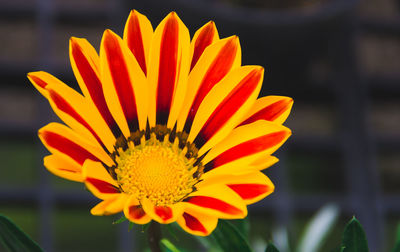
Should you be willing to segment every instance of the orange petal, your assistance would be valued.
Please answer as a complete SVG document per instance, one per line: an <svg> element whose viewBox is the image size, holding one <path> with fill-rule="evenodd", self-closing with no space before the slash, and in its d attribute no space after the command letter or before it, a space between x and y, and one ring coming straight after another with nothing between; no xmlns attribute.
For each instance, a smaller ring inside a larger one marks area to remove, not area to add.
<svg viewBox="0 0 400 252"><path fill-rule="evenodd" d="M249 172L238 175L222 174L224 175L215 176L206 179L198 185L200 187L213 184L225 184L242 198L246 204L251 204L256 202L262 199L270 194L274 191L274 186L270 179L261 172L257 171L251 171Z"/></svg>
<svg viewBox="0 0 400 252"><path fill-rule="evenodd" d="M205 236L209 235L216 227L218 222L218 218L214 216L207 215L188 207L182 215L177 219L177 223L187 232L194 235Z"/></svg>
<svg viewBox="0 0 400 252"><path fill-rule="evenodd" d="M151 128L157 124L167 124L168 128L173 128L183 103L186 90L186 83L189 71L189 60L190 36L186 27L175 12L171 12L159 25L155 31L150 52L150 59L148 73L148 82L151 90L150 97L149 123Z"/></svg>
<svg viewBox="0 0 400 252"><path fill-rule="evenodd" d="M188 141L193 142L200 148L199 155L201 155L218 142L222 140L238 123L254 102L260 90L263 77L263 68L252 66L246 66L233 71L218 85L215 86L205 98L200 106L195 118L189 134Z"/></svg>
<svg viewBox="0 0 400 252"><path fill-rule="evenodd" d="M113 151L113 145L115 142L115 138L110 130L95 107L90 105L86 99L80 94L55 77L44 72L33 72L29 73L30 80L40 80L46 83L46 92L45 96L49 101L52 108L57 115L76 132L82 135L89 140L110 151Z"/></svg>
<svg viewBox="0 0 400 252"><path fill-rule="evenodd" d="M192 207L202 213L220 218L234 219L237 218L244 218L247 214L247 210L246 206L243 201L239 196L226 186L221 184L212 185L199 188L199 190L191 194L188 198L184 200L184 203L190 205L187 207Z"/></svg>
<svg viewBox="0 0 400 252"><path fill-rule="evenodd" d="M70 58L72 69L79 85L84 95L90 99L96 107L104 120L112 131L117 138L121 133L118 127L107 106L103 91L99 70L99 56L95 50L86 39L82 39L73 37L70 40Z"/></svg>
<svg viewBox="0 0 400 252"><path fill-rule="evenodd" d="M119 126L125 137L129 137L130 133L140 129L144 129L146 125L147 103L147 95L146 78L135 58L127 46L118 35L107 29L102 38L100 54L101 68L101 75L104 87L104 92L107 104L111 113Z"/></svg>
<svg viewBox="0 0 400 252"><path fill-rule="evenodd" d="M128 197L126 194L119 194L104 200L91 209L91 214L94 215L110 215L118 213L122 211Z"/></svg>
<svg viewBox="0 0 400 252"><path fill-rule="evenodd" d="M88 189L97 197L101 199L106 199L110 198L115 197L116 194L120 194L120 191L116 182L110 175L107 171L105 167L100 163L89 160L86 160L83 166L83 170L82 171L85 183Z"/></svg>
<svg viewBox="0 0 400 252"><path fill-rule="evenodd" d="M125 26L123 39L127 44L129 48L135 57L142 70L145 75L147 74L147 69L148 55L151 41L153 33L153 29L151 24L147 17L135 10L132 10L129 16Z"/></svg>
<svg viewBox="0 0 400 252"><path fill-rule="evenodd" d="M53 77L53 76L45 72L41 71L33 73L28 73L27 77L38 91L45 97L47 98L48 97L48 93L46 89L46 87L48 84L48 83L52 81ZM37 74L38 72L39 74L39 75Z"/></svg>
<svg viewBox="0 0 400 252"><path fill-rule="evenodd" d="M124 213L126 217L127 218L132 222L137 224L141 224L142 225L147 223L152 220L151 219L149 215L147 215L143 208L138 201L135 196L130 196L124 208Z"/></svg>
<svg viewBox="0 0 400 252"><path fill-rule="evenodd" d="M280 96L267 96L261 98L256 101L252 108L246 116L241 124L242 125L251 123L257 120L263 120L272 121L281 124L285 121L289 114L293 104L293 99L288 97Z"/></svg>
<svg viewBox="0 0 400 252"><path fill-rule="evenodd" d="M261 120L237 128L224 140L212 149L210 151L206 156L203 161L206 165L204 171L207 172L215 168L231 162L257 154L261 153L265 156L272 153L282 145L288 138L291 134L291 131L287 128L281 125L275 124L271 122Z"/></svg>
<svg viewBox="0 0 400 252"><path fill-rule="evenodd" d="M70 180L78 182L83 182L82 170L82 166L70 159L64 158L60 155L53 154L53 155L46 156L44 159L44 166L52 173L57 176Z"/></svg>
<svg viewBox="0 0 400 252"><path fill-rule="evenodd" d="M204 52L195 68L192 71L189 76L188 83L188 90L185 99L185 106L182 111L178 123L178 130L180 130L182 126L183 120L187 120L184 128L187 132L189 131L193 120L201 103L212 88L219 82L232 70L240 66L241 62L241 54L239 40L237 36L233 36L214 43L207 48Z"/></svg>
<svg viewBox="0 0 400 252"><path fill-rule="evenodd" d="M273 165L279 161L279 159L274 156L268 155L267 156L263 156L253 162L252 161L251 167L254 169L258 170L262 170L272 166Z"/></svg>
<svg viewBox="0 0 400 252"><path fill-rule="evenodd" d="M168 206L155 206L153 203L146 199L145 199L141 201L142 206L147 215L148 215L154 220L160 223L165 224L171 223L175 221L182 214L183 210L183 206L180 202L176 204Z"/></svg>
<svg viewBox="0 0 400 252"><path fill-rule="evenodd" d="M101 161L105 163L110 166L115 164L104 150L93 145L89 142L74 132L69 128L61 124L57 123L50 123L44 127L39 130L39 136L41 140L48 150L53 153L61 155L69 158L73 160L78 164L82 166L85 160L89 159L95 161Z"/></svg>
<svg viewBox="0 0 400 252"><path fill-rule="evenodd" d="M208 46L219 39L218 31L217 30L214 22L210 21L198 30L195 33L191 43L191 56L192 54L191 65L190 70L192 70L196 64L198 60Z"/></svg>

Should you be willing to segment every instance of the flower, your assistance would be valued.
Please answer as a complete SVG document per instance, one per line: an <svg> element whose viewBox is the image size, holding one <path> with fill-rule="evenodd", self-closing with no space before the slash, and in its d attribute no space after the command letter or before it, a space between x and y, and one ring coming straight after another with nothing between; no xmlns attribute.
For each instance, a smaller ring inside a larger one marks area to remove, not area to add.
<svg viewBox="0 0 400 252"><path fill-rule="evenodd" d="M209 235L215 228L219 218L228 219L244 218L247 214L247 205L259 201L274 191L274 184L260 171L279 161L271 154L283 144L291 134L290 130L282 125L289 113L293 102L291 98L279 96L269 96L257 99L262 83L264 71L261 66L241 66L241 51L238 36L220 39L214 23L210 22L199 29L191 40L188 30L175 12L170 13L154 30L148 19L137 11L132 11L126 23L123 39L108 29L103 34L99 55L86 39L70 38L70 58L73 71L81 90L81 94L46 72L30 72L27 77L48 100L53 110L66 125L52 122L39 130L39 137L51 154L44 158L44 165L51 172L63 178L84 183L89 190L102 201L91 209L92 215L108 215L123 211L127 219L138 224L145 224L152 220L165 224L176 221L185 231L195 235Z"/></svg>

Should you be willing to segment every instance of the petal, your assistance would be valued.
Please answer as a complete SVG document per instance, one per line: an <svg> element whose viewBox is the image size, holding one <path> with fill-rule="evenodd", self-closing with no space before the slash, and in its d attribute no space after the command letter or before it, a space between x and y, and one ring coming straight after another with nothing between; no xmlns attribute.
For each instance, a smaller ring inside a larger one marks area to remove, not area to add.
<svg viewBox="0 0 400 252"><path fill-rule="evenodd" d="M44 127L39 130L39 136L41 140L46 147L51 153L67 157L73 160L78 164L82 166L85 160L89 159L95 161L100 161L110 166L114 164L113 160L107 154L103 149L95 145L83 138L79 135L69 128L61 124L57 123L50 123Z"/></svg>
<svg viewBox="0 0 400 252"><path fill-rule="evenodd" d="M151 24L147 17L135 10L132 10L125 25L123 39L127 44L132 53L135 57L142 70L145 75L147 74L147 64L149 55L149 50L153 33L153 29Z"/></svg>
<svg viewBox="0 0 400 252"><path fill-rule="evenodd" d="M258 159L251 164L251 167L254 169L258 170L262 170L272 166L273 165L279 161L279 159L273 156L267 155L268 156L263 156Z"/></svg>
<svg viewBox="0 0 400 252"><path fill-rule="evenodd" d="M41 71L33 73L28 73L27 77L34 86L44 97L48 98L48 93L46 89L46 86L52 81L54 77L51 75L45 72Z"/></svg>
<svg viewBox="0 0 400 252"><path fill-rule="evenodd" d="M148 95L147 91L146 78L134 56L127 46L118 35L109 30L105 30L102 40L100 52L101 76L104 87L104 95L109 109L114 118L119 126L125 137L129 137L131 132L145 129L146 123Z"/></svg>
<svg viewBox="0 0 400 252"><path fill-rule="evenodd" d="M82 171L85 183L87 187L94 195L100 199L107 199L115 197L116 194L120 194L120 191L116 182L110 175L105 168L101 163L90 160L86 160L86 162L84 163Z"/></svg>
<svg viewBox="0 0 400 252"><path fill-rule="evenodd" d="M283 123L289 115L293 104L293 99L288 97L280 96L267 96L256 100L255 104L253 106L240 125L248 124L253 122L257 120L263 120L272 121L279 124Z"/></svg>
<svg viewBox="0 0 400 252"><path fill-rule="evenodd" d="M233 71L217 85L212 88L212 89L202 102L194 119L193 124L188 137L188 142L194 142L199 149L199 157L203 154L229 134L229 133L239 122L254 103L261 87L264 69L257 66L245 66Z"/></svg>
<svg viewBox="0 0 400 252"><path fill-rule="evenodd" d="M142 199L141 202L143 208L147 215L148 215L154 220L160 223L165 224L171 223L177 220L178 217L182 214L183 210L183 203L179 202L173 205L167 206L155 206L153 203L146 199Z"/></svg>
<svg viewBox="0 0 400 252"><path fill-rule="evenodd" d="M53 155L46 156L44 159L44 166L52 173L57 176L70 180L78 182L83 182L82 171L82 167L76 162L71 159L67 159L62 157L61 155L57 155L53 154Z"/></svg>
<svg viewBox="0 0 400 252"><path fill-rule="evenodd" d="M117 194L119 195L115 195L112 197L104 200L91 209L91 214L94 215L110 215L118 213L122 211L126 202L128 198L128 195L124 194Z"/></svg>
<svg viewBox="0 0 400 252"><path fill-rule="evenodd" d="M245 204L243 200L235 193L231 189L224 185L219 184L217 185L211 185L198 188L198 191L190 194L188 198L184 200L184 204L190 205L184 207L192 207L201 213L214 216L220 218L232 219L243 218L247 215L247 209Z"/></svg>
<svg viewBox="0 0 400 252"><path fill-rule="evenodd" d="M198 30L196 32L191 42L191 56L192 54L191 65L190 70L192 70L203 53L206 48L213 43L219 39L218 31L217 30L214 22L210 21Z"/></svg>
<svg viewBox="0 0 400 252"><path fill-rule="evenodd" d="M253 171L251 172L245 173L238 175L225 174L208 178L203 180L202 182L197 185L200 187L216 184L224 184L226 185L243 199L246 204L251 204L256 202L262 199L270 194L274 191L274 186L270 179L261 172L257 171Z"/></svg>
<svg viewBox="0 0 400 252"><path fill-rule="evenodd" d="M267 196L273 192L275 187L268 177L260 172L255 173L246 176L237 176L236 180L230 181L227 186L237 193L245 202L247 204L251 204L259 201Z"/></svg>
<svg viewBox="0 0 400 252"><path fill-rule="evenodd" d="M54 112L69 126L75 131L94 143L98 144L109 151L113 151L113 145L115 142L115 138L110 130L95 107L90 103L80 94L53 76L44 72L31 72L29 75L31 79L39 79L42 81L47 83L46 88L47 93L45 97L48 98Z"/></svg>
<svg viewBox="0 0 400 252"><path fill-rule="evenodd" d="M184 129L188 132L198 109L205 96L209 93L212 88L219 82L233 69L240 67L241 61L241 53L239 41L237 35L221 40L213 44L206 49L195 67L190 73L188 81L188 89L184 103L185 105L180 115L178 122L178 130L182 130L185 120L187 120Z"/></svg>
<svg viewBox="0 0 400 252"><path fill-rule="evenodd" d="M205 172L209 171L222 165L254 155L258 155L266 156L267 154L271 154L281 146L288 138L291 134L290 129L278 124L262 120L260 120L253 123L241 126L235 129L221 142L209 151L202 161L205 165Z"/></svg>
<svg viewBox="0 0 400 252"><path fill-rule="evenodd" d="M86 39L82 39L73 37L70 40L70 47L69 51L71 64L74 74L81 89L85 97L91 100L108 126L113 132L117 138L121 133L118 127L107 106L103 93L103 89L100 77L99 66L99 56L95 50Z"/></svg>
<svg viewBox="0 0 400 252"><path fill-rule="evenodd" d="M217 217L204 214L198 211L192 207L187 207L182 215L177 219L177 223L187 232L194 235L202 236L206 236L210 234L216 227L218 223L218 219Z"/></svg>
<svg viewBox="0 0 400 252"><path fill-rule="evenodd" d="M124 213L127 219L134 223L144 225L142 224L147 224L151 219L149 215L147 215L143 208L138 201L135 196L130 196L124 207Z"/></svg>
<svg viewBox="0 0 400 252"><path fill-rule="evenodd" d="M175 12L171 12L159 25L155 31L150 52L150 58L148 72L148 83L150 90L149 117L149 123L150 127L154 127L156 123L165 125L166 123L169 128L173 128L183 103L186 90L187 80L189 69L189 60L190 36L186 27Z"/></svg>

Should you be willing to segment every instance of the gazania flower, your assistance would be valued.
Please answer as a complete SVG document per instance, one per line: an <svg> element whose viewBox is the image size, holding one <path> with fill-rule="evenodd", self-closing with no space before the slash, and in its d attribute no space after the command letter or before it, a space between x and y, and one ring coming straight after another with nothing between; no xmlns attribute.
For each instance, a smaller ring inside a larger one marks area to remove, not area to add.
<svg viewBox="0 0 400 252"><path fill-rule="evenodd" d="M247 214L247 205L259 201L274 191L274 185L261 171L279 160L270 155L281 146L291 134L290 130L282 125L289 113L292 105L291 97L269 96L257 99L262 84L264 71L261 66L241 66L241 52L238 36L220 39L214 23L210 22L199 29L191 40L188 30L176 14L172 11L154 30L148 19L136 11L132 11L126 23L123 39L108 29L103 34L99 54L85 39L70 38L70 58L73 71L82 92L77 92L47 72L32 72L27 75L33 84L48 100L53 110L65 124L51 123L39 130L39 137L52 155L44 157L44 164L49 171L63 178L84 183L91 192L102 201L91 210L92 215L108 215L123 211L127 219L138 224L145 224L152 220L165 224L176 221L187 232L197 235L209 235L216 226L219 218L226 219L244 218Z"/></svg>

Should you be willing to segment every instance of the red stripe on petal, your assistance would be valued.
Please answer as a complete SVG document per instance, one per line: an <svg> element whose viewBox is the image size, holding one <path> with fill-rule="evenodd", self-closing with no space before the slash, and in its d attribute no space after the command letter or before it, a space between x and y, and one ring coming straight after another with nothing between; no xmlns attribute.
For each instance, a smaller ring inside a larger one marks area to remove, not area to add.
<svg viewBox="0 0 400 252"><path fill-rule="evenodd" d="M113 185L106 182L102 180L97 179L88 177L88 178L85 179L86 181L87 182L94 186L100 193L107 193L111 194L116 193L120 193L119 189Z"/></svg>
<svg viewBox="0 0 400 252"><path fill-rule="evenodd" d="M129 213L130 217L132 217L134 219L140 219L146 215L146 214L142 207L140 206L130 206L129 209Z"/></svg>
<svg viewBox="0 0 400 252"><path fill-rule="evenodd" d="M185 128L188 132L192 122L200 105L204 98L215 85L229 72L235 59L237 51L238 45L237 38L233 37L223 46L211 65L204 77L194 100L192 106L188 115L188 119L187 124Z"/></svg>
<svg viewBox="0 0 400 252"><path fill-rule="evenodd" d="M39 78L35 76L31 75L28 76L35 82L36 86L37 85L44 89L45 89L48 84L46 82Z"/></svg>
<svg viewBox="0 0 400 252"><path fill-rule="evenodd" d="M251 199L256 197L265 193L269 190L269 187L267 185L257 184L234 184L230 185L226 185L229 187L234 191L243 199Z"/></svg>
<svg viewBox="0 0 400 252"><path fill-rule="evenodd" d="M114 135L119 136L120 132L118 127L116 127L116 123L107 106L103 93L102 85L100 80L94 69L93 69L78 43L72 41L72 55L78 70L84 82L95 105L103 118L111 130L113 131Z"/></svg>
<svg viewBox="0 0 400 252"><path fill-rule="evenodd" d="M58 109L67 114L73 118L79 123L83 125L86 129L88 129L91 134L95 137L98 142L103 148L105 150L107 150L104 145L101 139L92 128L81 116L62 96L54 91L55 90L48 89L48 90L50 97L55 104Z"/></svg>
<svg viewBox="0 0 400 252"><path fill-rule="evenodd" d="M184 214L183 212L183 217L185 221L186 226L190 229L194 231L198 231L203 233L207 233L207 231L206 229L198 219L191 215L185 212Z"/></svg>
<svg viewBox="0 0 400 252"><path fill-rule="evenodd" d="M240 124L242 125L247 124L263 119L261 120L273 121L276 119L286 111L289 107L292 101L292 99L284 99L282 100L281 100L271 104L257 112Z"/></svg>
<svg viewBox="0 0 400 252"><path fill-rule="evenodd" d="M131 84L127 66L124 60L124 56L117 39L111 32L106 32L104 40L104 47L106 54L110 70L112 81L117 94L124 114L130 129L133 132L139 128L135 98L133 88Z"/></svg>
<svg viewBox="0 0 400 252"><path fill-rule="evenodd" d="M80 171L68 169L66 168L58 168L58 170L63 171L74 173L78 173L79 172L80 174Z"/></svg>
<svg viewBox="0 0 400 252"><path fill-rule="evenodd" d="M206 172L216 167L222 166L227 163L238 159L247 156L263 151L276 145L280 143L287 137L289 133L285 131L279 131L255 138L237 145L229 149L222 153L218 156L206 166L205 171Z"/></svg>
<svg viewBox="0 0 400 252"><path fill-rule="evenodd" d="M132 11L131 17L128 22L127 25L127 44L129 48L132 52L141 68L145 75L147 74L147 70L146 65L144 49L143 40L140 27L139 19L137 15L135 15Z"/></svg>
<svg viewBox="0 0 400 252"><path fill-rule="evenodd" d="M206 196L195 196L188 198L186 201L192 204L197 205L202 207L216 210L225 213L233 215L242 214L243 212L239 209L225 202L218 199Z"/></svg>
<svg viewBox="0 0 400 252"><path fill-rule="evenodd" d="M83 165L84 161L88 159L95 161L99 161L98 158L97 158L85 149L68 139L60 135L53 132L45 131L44 131L40 133L40 134L43 139L48 146L57 150L60 152L65 154L70 157L78 163L78 164Z"/></svg>
<svg viewBox="0 0 400 252"><path fill-rule="evenodd" d="M214 111L202 128L195 140L196 146L201 146L215 134L219 129L225 125L225 124L246 101L255 90L262 76L262 72L259 70L253 70L244 78L240 82L225 98L218 106Z"/></svg>
<svg viewBox="0 0 400 252"><path fill-rule="evenodd" d="M165 221L172 218L173 216L172 209L166 206L156 206L154 207L155 213L164 221Z"/></svg>
<svg viewBox="0 0 400 252"><path fill-rule="evenodd" d="M160 50L159 73L157 91L157 124L166 124L167 122L175 87L178 66L178 62L179 24L177 20L173 16L167 20L163 33Z"/></svg>
<svg viewBox="0 0 400 252"><path fill-rule="evenodd" d="M216 31L214 28L214 25L211 21L200 33L195 42L193 55L190 69L191 71L196 64L198 60L203 53L206 47L210 45L213 41L214 36Z"/></svg>

